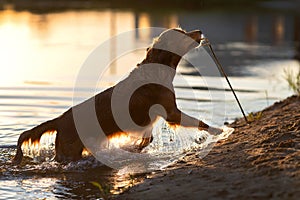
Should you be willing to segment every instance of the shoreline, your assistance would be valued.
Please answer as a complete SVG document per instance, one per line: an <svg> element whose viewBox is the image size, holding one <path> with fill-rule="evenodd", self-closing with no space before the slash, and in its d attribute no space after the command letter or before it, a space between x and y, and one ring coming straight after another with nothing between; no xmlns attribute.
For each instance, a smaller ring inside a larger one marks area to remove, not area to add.
<svg viewBox="0 0 300 200"><path fill-rule="evenodd" d="M218 142L207 156L201 159L192 154L187 155L181 160L164 170L150 174L146 174L142 182L130 188L122 194L111 197L114 199L222 199L268 199L272 198L289 199L298 199L300 193L300 96L291 96L284 100L276 103L255 114L251 122L248 126L242 118L237 120L228 126L235 128L235 131L225 140Z"/></svg>

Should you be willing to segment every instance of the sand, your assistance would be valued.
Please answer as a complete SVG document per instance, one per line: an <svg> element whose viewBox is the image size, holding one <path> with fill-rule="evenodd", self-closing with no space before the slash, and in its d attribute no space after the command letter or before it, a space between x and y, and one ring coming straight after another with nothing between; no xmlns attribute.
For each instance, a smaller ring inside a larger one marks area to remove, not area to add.
<svg viewBox="0 0 300 200"><path fill-rule="evenodd" d="M208 155L202 159L198 158L192 153L168 168L166 170L144 175L144 180L140 183L132 187L120 195L113 197L113 199L300 199L300 96L292 96L283 101L276 103L260 112L256 113L257 117L252 118L253 121L248 126L243 119L239 119L228 126L235 128L235 132L225 140L218 142Z"/></svg>

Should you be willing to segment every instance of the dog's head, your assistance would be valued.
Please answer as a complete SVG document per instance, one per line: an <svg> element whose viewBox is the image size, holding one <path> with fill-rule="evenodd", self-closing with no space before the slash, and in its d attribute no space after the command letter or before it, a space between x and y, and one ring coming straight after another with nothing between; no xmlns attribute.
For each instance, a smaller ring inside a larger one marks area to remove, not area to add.
<svg viewBox="0 0 300 200"><path fill-rule="evenodd" d="M202 32L198 30L196 30L189 32L176 28L178 29L169 29L160 34L159 38L154 39L154 44L153 42L152 48L157 49L159 49L172 52L180 56L182 56L190 50L194 48L200 44Z"/></svg>
<svg viewBox="0 0 300 200"><path fill-rule="evenodd" d="M169 29L160 34L159 38L154 39L152 46L147 49L147 54L146 59L141 64L148 63L158 63L170 66L175 69L182 56L192 49L198 46L201 40L202 32L198 30L190 31L192 32L187 32L181 29Z"/></svg>

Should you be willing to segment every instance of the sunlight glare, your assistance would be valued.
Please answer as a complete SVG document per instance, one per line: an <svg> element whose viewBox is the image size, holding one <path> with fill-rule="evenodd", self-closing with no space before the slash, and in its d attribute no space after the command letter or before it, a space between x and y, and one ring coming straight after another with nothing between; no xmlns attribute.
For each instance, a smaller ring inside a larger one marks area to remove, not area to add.
<svg viewBox="0 0 300 200"><path fill-rule="evenodd" d="M115 134L113 136L109 137L109 141L112 146L113 144L113 147L120 148L124 146L131 145L135 144L134 143L132 138L129 134L123 133L119 133Z"/></svg>
<svg viewBox="0 0 300 200"><path fill-rule="evenodd" d="M14 11L7 11L1 13L0 18L0 38L1 48L0 46L1 52L1 65L0 72L1 76L0 83L1 85L10 82L20 80L24 73L24 68L22 65L27 56L30 43L27 39L30 32L29 27L21 21L12 19L16 17L13 15L18 15ZM18 14L25 20L26 20L28 13L24 12Z"/></svg>

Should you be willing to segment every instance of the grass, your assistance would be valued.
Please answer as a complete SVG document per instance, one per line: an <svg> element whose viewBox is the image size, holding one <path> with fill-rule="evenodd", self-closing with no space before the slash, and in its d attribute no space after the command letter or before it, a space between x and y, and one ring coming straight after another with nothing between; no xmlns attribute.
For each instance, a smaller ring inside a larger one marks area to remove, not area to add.
<svg viewBox="0 0 300 200"><path fill-rule="evenodd" d="M104 200L111 199L112 195L113 194L114 194L115 189L112 185L108 184L102 184L98 182L94 181L90 181L91 184L99 189L100 193L100 198ZM140 175L136 174L127 174L124 178L123 183L126 183L126 185L121 188L119 188L118 187L117 192L123 192L130 188L134 186L138 179L138 178L141 174Z"/></svg>
<svg viewBox="0 0 300 200"><path fill-rule="evenodd" d="M290 89L294 91L297 95L300 95L300 65L298 71L298 72L293 71L295 70L289 69L288 68L284 70L285 77L284 75L285 80L289 83L288 84Z"/></svg>
<svg viewBox="0 0 300 200"><path fill-rule="evenodd" d="M101 184L97 182L91 181L90 183L99 189L101 197L101 198L105 200L109 198L110 192L111 187L108 185L101 185Z"/></svg>
<svg viewBox="0 0 300 200"><path fill-rule="evenodd" d="M262 112L259 112L255 114L256 113L250 112L252 113L249 113L247 117L247 121L251 123L252 122L256 121L262 118L263 114Z"/></svg>

